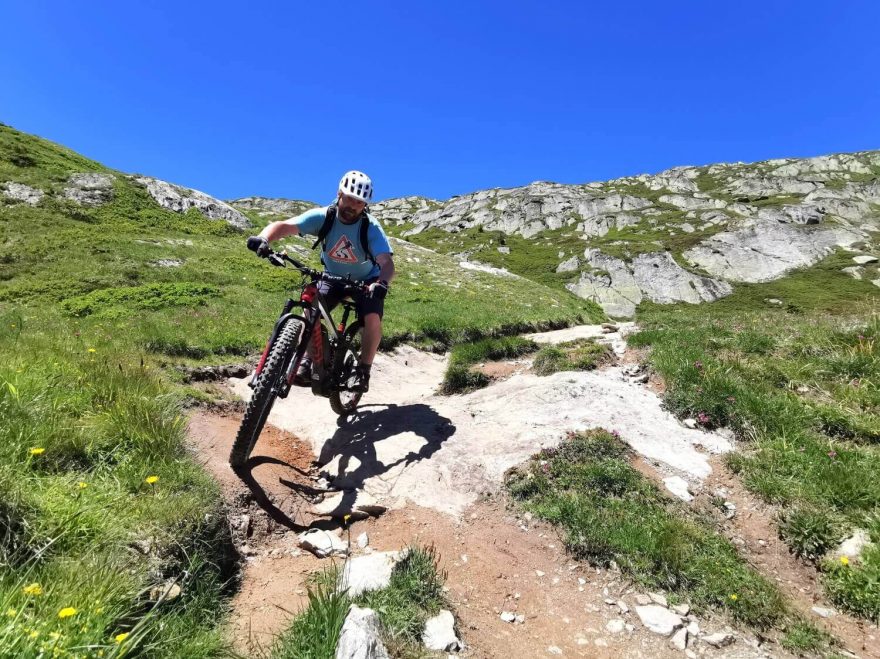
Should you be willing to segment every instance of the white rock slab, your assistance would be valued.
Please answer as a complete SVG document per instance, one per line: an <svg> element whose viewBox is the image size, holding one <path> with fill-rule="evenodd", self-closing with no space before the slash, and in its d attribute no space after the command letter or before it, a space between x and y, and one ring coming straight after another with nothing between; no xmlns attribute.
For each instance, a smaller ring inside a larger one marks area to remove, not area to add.
<svg viewBox="0 0 880 659"><path fill-rule="evenodd" d="M460 639L457 636L454 629L455 623L453 614L447 610L442 610L439 614L427 620L425 626L422 636L423 645L430 650L449 652L454 652L460 650L462 646Z"/></svg>
<svg viewBox="0 0 880 659"><path fill-rule="evenodd" d="M347 590L350 597L356 597L364 592L382 589L389 585L394 566L407 555L405 550L397 552L379 552L347 559L339 575L337 586L338 590Z"/></svg>
<svg viewBox="0 0 880 659"><path fill-rule="evenodd" d="M380 624L378 615L374 610L352 606L345 620L336 649L335 659L388 659L388 654L380 637Z"/></svg>
<svg viewBox="0 0 880 659"><path fill-rule="evenodd" d="M671 476L663 479L664 484L667 490L675 496L684 501L689 502L693 500L693 497L689 490L688 482L679 476Z"/></svg>
<svg viewBox="0 0 880 659"><path fill-rule="evenodd" d="M299 546L311 552L320 558L332 556L346 556L348 553L348 545L335 533L313 528L303 533L298 536Z"/></svg>

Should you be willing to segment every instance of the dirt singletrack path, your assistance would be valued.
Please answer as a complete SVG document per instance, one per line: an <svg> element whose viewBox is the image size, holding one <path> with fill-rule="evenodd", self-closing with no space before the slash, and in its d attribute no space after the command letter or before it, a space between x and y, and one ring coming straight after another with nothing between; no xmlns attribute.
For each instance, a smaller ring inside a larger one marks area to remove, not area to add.
<svg viewBox="0 0 880 659"><path fill-rule="evenodd" d="M332 559L319 559L299 548L296 535L310 527L340 530L342 516L365 500L379 516L354 522L342 532L354 554L433 543L448 574L449 595L466 648L464 657L533 656L647 657L684 656L664 639L646 630L633 613L636 593L618 572L592 569L567 558L554 530L506 509L500 490L504 471L523 462L542 447L556 445L568 431L598 426L617 431L642 457L640 465L662 483L663 476L682 476L695 491L718 480L711 464L733 445L724 435L688 429L663 410L653 387L637 384L618 365L587 373L559 373L541 379L528 372L528 360L514 360L497 369L506 378L472 394L448 397L435 395L445 367L445 359L407 347L377 357L370 390L356 415L339 421L324 400L296 387L287 400L278 401L244 471L235 474L226 463L241 416L196 411L190 419L189 446L223 487L235 540L245 559L241 587L233 603L232 635L237 648L248 656L263 656L292 616L305 605L307 576L328 566ZM600 337L623 356L623 338L593 325L537 335L535 340L556 342L582 336ZM768 649L744 633L737 644L722 650L695 646L702 656L766 657ZM848 648L861 652L870 641L868 628L862 635L845 633ZM246 400L250 392L243 379L229 379L229 387ZM523 624L501 621L502 610L524 616ZM358 549L355 539L366 531L370 546ZM723 621L701 620L703 628L724 628ZM625 613L614 603L621 598L630 610ZM787 656L775 645L771 656Z"/></svg>

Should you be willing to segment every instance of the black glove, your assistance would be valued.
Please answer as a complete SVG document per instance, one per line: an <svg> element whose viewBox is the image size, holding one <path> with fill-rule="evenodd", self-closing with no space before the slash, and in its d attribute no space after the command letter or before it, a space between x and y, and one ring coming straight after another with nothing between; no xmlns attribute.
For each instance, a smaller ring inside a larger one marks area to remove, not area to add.
<svg viewBox="0 0 880 659"><path fill-rule="evenodd" d="M268 240L261 236L252 236L247 239L247 247L261 257L265 258L271 253L271 249Z"/></svg>
<svg viewBox="0 0 880 659"><path fill-rule="evenodd" d="M369 297L375 298L380 300L385 299L388 292L389 283L384 280L378 280L368 286L369 294L368 292Z"/></svg>

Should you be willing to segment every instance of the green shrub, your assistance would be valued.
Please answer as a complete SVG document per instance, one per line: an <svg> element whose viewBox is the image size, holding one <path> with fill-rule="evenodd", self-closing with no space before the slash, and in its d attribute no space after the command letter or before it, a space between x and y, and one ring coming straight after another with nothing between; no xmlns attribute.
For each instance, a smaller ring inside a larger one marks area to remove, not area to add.
<svg viewBox="0 0 880 659"><path fill-rule="evenodd" d="M535 356L533 370L539 375L545 376L560 371L576 371L591 370L613 359L613 354L608 346L589 340L578 340L557 345L550 345L542 347Z"/></svg>
<svg viewBox="0 0 880 659"><path fill-rule="evenodd" d="M216 287L201 284L187 283L153 283L140 286L100 290L65 300L62 305L69 314L80 317L95 314L109 315L113 312L157 310L168 307L188 307L204 305L220 293Z"/></svg>
<svg viewBox="0 0 880 659"><path fill-rule="evenodd" d="M811 560L816 560L820 558L841 539L841 531L834 522L832 514L809 506L798 505L781 513L778 519L779 536L786 541L796 555Z"/></svg>

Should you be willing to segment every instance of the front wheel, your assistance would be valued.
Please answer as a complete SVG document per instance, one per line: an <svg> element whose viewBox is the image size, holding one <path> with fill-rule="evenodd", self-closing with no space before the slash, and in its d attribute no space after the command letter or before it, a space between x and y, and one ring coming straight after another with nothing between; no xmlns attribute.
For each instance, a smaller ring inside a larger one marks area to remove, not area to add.
<svg viewBox="0 0 880 659"><path fill-rule="evenodd" d="M341 416L346 416L355 411L363 393L351 391L347 388L354 382L355 370L359 363L362 345L363 324L360 320L348 327L341 336L340 342L335 351L332 367L332 376L333 389L329 397L331 407L334 412Z"/></svg>
<svg viewBox="0 0 880 659"><path fill-rule="evenodd" d="M285 325L271 348L263 369L258 378L230 453L229 462L233 468L242 467L246 462L263 428L270 411L278 394L278 389L282 376L290 362L302 333L303 322L292 318Z"/></svg>

